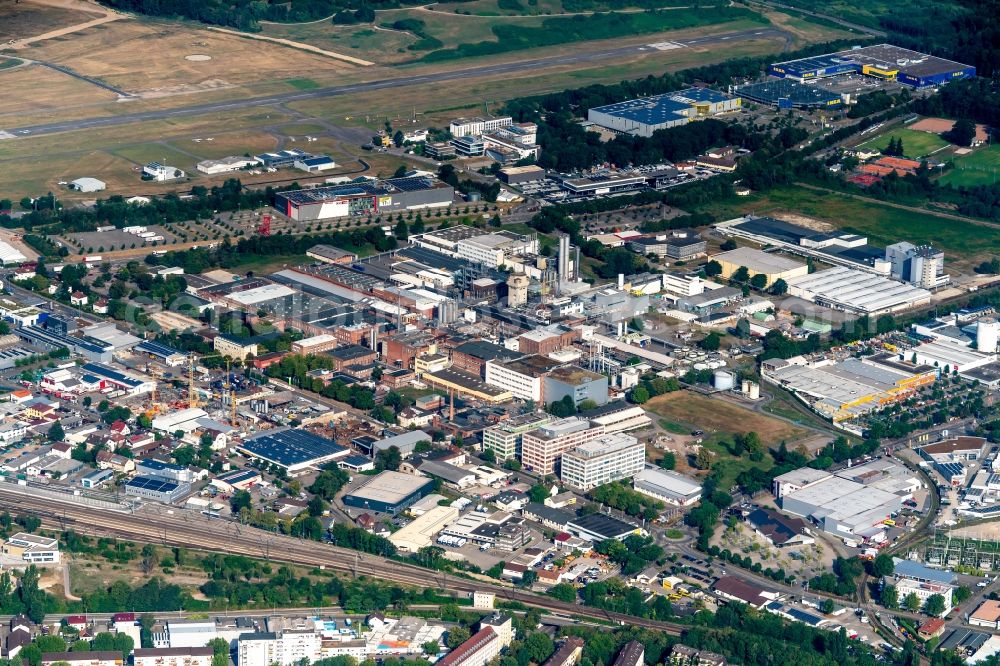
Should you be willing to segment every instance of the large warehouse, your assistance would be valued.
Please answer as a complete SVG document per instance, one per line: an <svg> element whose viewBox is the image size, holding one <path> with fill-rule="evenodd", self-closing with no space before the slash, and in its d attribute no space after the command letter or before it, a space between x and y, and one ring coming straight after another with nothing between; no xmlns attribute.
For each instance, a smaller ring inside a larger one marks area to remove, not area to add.
<svg viewBox="0 0 1000 666"><path fill-rule="evenodd" d="M851 541L866 540L873 543L880 543L886 539L885 521L899 512L903 501L911 497L922 483L909 470L888 460L877 460L870 463L845 469L815 481L798 490L784 494L779 501L782 510L790 514L808 518L826 532ZM774 482L779 482L782 477L777 477Z"/></svg>
<svg viewBox="0 0 1000 666"><path fill-rule="evenodd" d="M331 440L301 429L287 429L266 431L248 439L237 446L237 450L247 456L259 459L286 469L291 474L335 460L347 457L351 451Z"/></svg>
<svg viewBox="0 0 1000 666"><path fill-rule="evenodd" d="M789 280L793 278L808 275L808 269L807 265L787 257L747 247L742 247L712 256L711 259L719 263L722 277L728 279L743 266L748 270L750 278L759 274L766 275L768 287L779 279Z"/></svg>
<svg viewBox="0 0 1000 666"><path fill-rule="evenodd" d="M744 99L784 109L797 108L805 109L812 108L828 108L835 109L843 106L843 99L839 94L820 88L806 85L790 79L771 79L763 82L741 86L736 89L737 94Z"/></svg>
<svg viewBox="0 0 1000 666"><path fill-rule="evenodd" d="M394 471L384 471L343 497L343 503L347 506L374 512L396 514L434 491L435 481L426 477L421 477Z"/></svg>
<svg viewBox="0 0 1000 666"><path fill-rule="evenodd" d="M880 44L769 65L768 74L778 77L806 81L843 74L861 74L884 80L895 81L918 88L944 84L954 80L974 77L977 73L975 67L887 44Z"/></svg>
<svg viewBox="0 0 1000 666"><path fill-rule="evenodd" d="M684 90L648 97L629 100L588 110L588 121L617 133L650 137L654 131L687 124L691 120L739 110L741 106L741 99L707 88L690 88Z"/></svg>
<svg viewBox="0 0 1000 666"><path fill-rule="evenodd" d="M447 207L453 203L455 189L441 181L427 176L415 176L374 181L366 179L340 185L282 192L275 195L275 207L292 219L298 221L310 221L357 215L388 213L427 208Z"/></svg>
<svg viewBox="0 0 1000 666"><path fill-rule="evenodd" d="M808 275L786 279L789 295L799 297L817 304L839 310L871 315L896 312L929 303L931 298L930 292L905 283L892 280L858 270L841 267L835 267Z"/></svg>

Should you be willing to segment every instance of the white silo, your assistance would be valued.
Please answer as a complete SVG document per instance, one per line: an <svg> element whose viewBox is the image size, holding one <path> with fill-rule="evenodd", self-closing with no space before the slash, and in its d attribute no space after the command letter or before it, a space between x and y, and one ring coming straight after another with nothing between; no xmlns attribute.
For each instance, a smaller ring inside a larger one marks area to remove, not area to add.
<svg viewBox="0 0 1000 666"><path fill-rule="evenodd" d="M996 353L998 344L998 338L1000 338L1000 322L993 318L984 318L977 323L976 332L976 347L978 351L989 353Z"/></svg>
<svg viewBox="0 0 1000 666"><path fill-rule="evenodd" d="M733 374L729 372L721 370L716 370L713 375L713 384L716 389L721 391L734 389L735 379Z"/></svg>
<svg viewBox="0 0 1000 666"><path fill-rule="evenodd" d="M758 400L760 397L760 385L755 382L750 382L748 395L749 399L754 400Z"/></svg>

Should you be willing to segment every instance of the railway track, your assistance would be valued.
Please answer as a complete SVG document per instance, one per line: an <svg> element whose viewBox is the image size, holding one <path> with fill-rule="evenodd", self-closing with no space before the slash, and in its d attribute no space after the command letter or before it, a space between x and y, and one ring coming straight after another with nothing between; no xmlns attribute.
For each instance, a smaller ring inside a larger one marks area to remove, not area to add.
<svg viewBox="0 0 1000 666"><path fill-rule="evenodd" d="M206 520L199 515L177 510L157 515L142 511L131 514L32 497L5 489L0 483L0 506L14 514L28 513L39 517L47 528L73 531L92 536L121 538L170 546L188 547L214 552L240 555L314 567L385 580L421 588L434 587L447 591L468 594L478 591L491 591L500 599L547 611L620 624L659 630L678 636L685 629L684 625L638 617L564 602L494 583L474 581L396 561L322 543L303 540L221 520Z"/></svg>

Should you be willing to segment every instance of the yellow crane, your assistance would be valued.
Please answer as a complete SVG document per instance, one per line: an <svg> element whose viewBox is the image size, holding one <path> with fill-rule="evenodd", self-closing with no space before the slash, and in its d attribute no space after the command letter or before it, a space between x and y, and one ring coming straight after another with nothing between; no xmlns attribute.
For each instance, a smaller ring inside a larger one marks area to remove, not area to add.
<svg viewBox="0 0 1000 666"><path fill-rule="evenodd" d="M236 394L230 378L232 360L231 357L216 353L202 356L201 360L212 358L225 358L226 362L226 382L224 387L230 399L230 423L233 427L237 427L236 400ZM188 357L189 362L188 375L188 401L190 409L198 407L200 403L194 377L195 361L198 357L194 353L190 353Z"/></svg>

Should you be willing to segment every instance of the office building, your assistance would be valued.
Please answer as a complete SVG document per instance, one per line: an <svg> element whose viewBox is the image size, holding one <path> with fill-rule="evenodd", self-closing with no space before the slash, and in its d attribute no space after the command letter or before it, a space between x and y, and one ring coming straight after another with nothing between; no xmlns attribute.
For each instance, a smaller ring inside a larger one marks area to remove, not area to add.
<svg viewBox="0 0 1000 666"><path fill-rule="evenodd" d="M905 577L894 580L894 583L900 603L912 593L920 600L922 606L926 603L928 598L934 595L940 595L944 601L944 609L939 617L945 617L951 611L953 603L952 595L954 587L948 584L928 582Z"/></svg>
<svg viewBox="0 0 1000 666"><path fill-rule="evenodd" d="M477 117L471 118L458 118L452 121L449 126L449 131L452 136L456 137L480 135L513 125L513 119L509 116L500 116L502 117L490 118Z"/></svg>
<svg viewBox="0 0 1000 666"><path fill-rule="evenodd" d="M575 447L600 438L605 434L602 426L592 426L589 421L576 417L567 417L547 424L533 431L524 433L522 437L522 464L530 470L542 476L554 473L558 462L563 453Z"/></svg>
<svg viewBox="0 0 1000 666"><path fill-rule="evenodd" d="M645 445L634 437L616 432L575 446L562 454L560 469L560 478L564 483L581 491L588 491L595 487L621 479L631 478L643 470L645 459Z"/></svg>
<svg viewBox="0 0 1000 666"><path fill-rule="evenodd" d="M486 428L483 432L483 450L493 450L498 461L503 461L509 459L520 459L522 439L523 434L551 422L555 418L546 412L533 412L509 419L497 425Z"/></svg>

